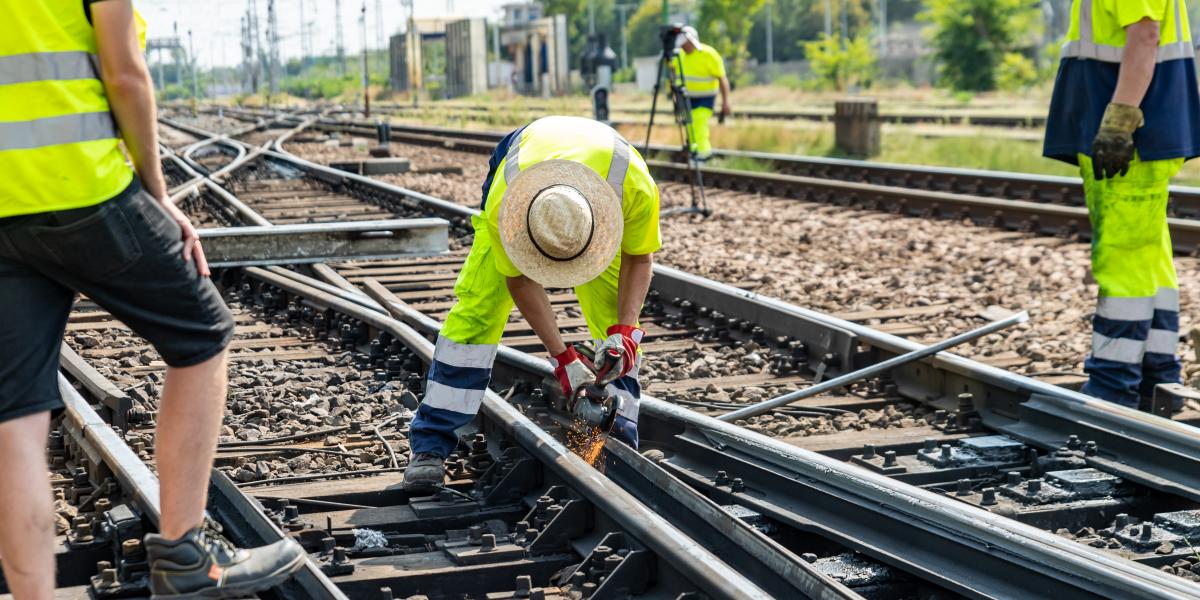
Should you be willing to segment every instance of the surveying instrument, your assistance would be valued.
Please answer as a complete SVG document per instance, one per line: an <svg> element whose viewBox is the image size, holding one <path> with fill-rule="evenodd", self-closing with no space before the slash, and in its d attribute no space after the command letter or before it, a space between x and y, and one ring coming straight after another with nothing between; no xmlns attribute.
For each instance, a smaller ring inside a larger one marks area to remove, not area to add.
<svg viewBox="0 0 1200 600"><path fill-rule="evenodd" d="M673 105L674 120L679 130L683 154L686 158L691 177L691 206L671 208L661 211L660 215L683 214L699 214L706 217L711 215L711 211L707 206L702 172L699 161L692 149L691 104L684 77L683 64L676 41L683 31L682 23L660 26L660 37L662 44L662 53L659 61L645 143L642 152L644 158L649 156L651 134L658 106L658 96L665 78L669 88Z"/></svg>

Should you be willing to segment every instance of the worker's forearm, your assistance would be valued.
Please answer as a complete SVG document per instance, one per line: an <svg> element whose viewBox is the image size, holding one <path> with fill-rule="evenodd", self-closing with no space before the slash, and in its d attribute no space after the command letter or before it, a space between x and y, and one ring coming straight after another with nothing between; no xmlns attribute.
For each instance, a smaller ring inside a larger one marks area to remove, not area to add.
<svg viewBox="0 0 1200 600"><path fill-rule="evenodd" d="M723 106L729 105L730 89L729 79L724 77L720 79L720 90L722 102Z"/></svg>
<svg viewBox="0 0 1200 600"><path fill-rule="evenodd" d="M1157 53L1159 41L1159 23L1148 20L1144 20L1126 27L1127 40L1122 59L1116 88L1111 102L1135 107L1140 106L1152 80L1157 62Z"/></svg>
<svg viewBox="0 0 1200 600"><path fill-rule="evenodd" d="M552 356L561 354L566 348L558 328L554 312L544 288L536 282L524 276L507 278L507 286L516 306Z"/></svg>
<svg viewBox="0 0 1200 600"><path fill-rule="evenodd" d="M649 289L653 268L652 254L635 256L623 253L618 282L618 320L620 324L631 325L636 324Z"/></svg>
<svg viewBox="0 0 1200 600"><path fill-rule="evenodd" d="M166 198L166 184L162 174L157 142L156 111L151 79L148 72L143 68L138 71L125 73L105 79L104 84L109 103L136 171L146 192L158 199Z"/></svg>

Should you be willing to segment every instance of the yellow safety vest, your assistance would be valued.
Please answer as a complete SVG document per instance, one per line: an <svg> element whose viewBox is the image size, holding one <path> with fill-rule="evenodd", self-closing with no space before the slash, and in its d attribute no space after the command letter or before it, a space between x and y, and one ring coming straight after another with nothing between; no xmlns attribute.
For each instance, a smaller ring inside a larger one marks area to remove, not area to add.
<svg viewBox="0 0 1200 600"><path fill-rule="evenodd" d="M1074 0L1072 7L1072 22L1062 53L1063 58L1091 59L1105 62L1120 63L1126 41L1126 27L1144 18L1151 18L1160 24L1160 38L1157 62L1162 62L1195 57L1188 20L1187 8L1184 0Z"/></svg>
<svg viewBox="0 0 1200 600"><path fill-rule="evenodd" d="M119 147L119 134L100 79L95 34L80 0L0 0L0 13L6 21L0 44L0 217L65 210L93 205L117 195L130 184L133 175Z"/></svg>
<svg viewBox="0 0 1200 600"><path fill-rule="evenodd" d="M713 48L705 44L699 44L696 50L689 54L681 48L679 54L682 65L684 82L690 96L694 98L715 97L720 89L720 79L726 76L724 61L718 52Z"/></svg>

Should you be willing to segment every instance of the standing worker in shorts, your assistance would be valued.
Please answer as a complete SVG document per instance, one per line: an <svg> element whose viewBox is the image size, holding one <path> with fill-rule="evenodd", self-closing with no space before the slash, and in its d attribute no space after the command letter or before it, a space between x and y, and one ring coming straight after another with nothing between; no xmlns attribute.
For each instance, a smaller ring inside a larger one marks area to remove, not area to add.
<svg viewBox="0 0 1200 600"><path fill-rule="evenodd" d="M238 550L201 526L226 391L226 348L233 334L234 322L211 280L197 234L187 218L168 198L159 160L152 83L140 49L131 0L0 0L0 12L6 20L0 40L0 263L0 452L0 553L7 585L17 600L50 600L55 588L54 522L45 453L51 411L64 408L58 385L59 349L75 294L80 291L154 345L168 366L158 416L155 452L161 491L159 533L146 536L151 590L155 598L246 593L274 586L304 564L304 551L291 540L250 551ZM131 171L118 145L122 139L134 166Z"/></svg>
<svg viewBox="0 0 1200 600"><path fill-rule="evenodd" d="M709 122L714 113L717 95L720 91L722 120L731 114L730 87L723 59L715 49L700 42L696 28L686 25L676 40L676 46L681 49L680 60L682 64L683 80L688 92L691 106L691 123L689 134L692 141L691 151L698 160L706 160L712 156ZM672 62L672 68L677 64Z"/></svg>
<svg viewBox="0 0 1200 600"><path fill-rule="evenodd" d="M456 430L470 422L480 408L500 341L514 303L546 348L563 396L570 399L576 391L596 381L623 400L614 423L613 436L637 448L639 346L643 333L637 323L652 275L652 253L660 248L658 189L640 155L615 130L600 122L576 117L551 116L539 119L505 137L495 149L483 187L482 213L472 218L475 235L472 248L455 286L456 301L441 330L426 381L425 396L410 427L412 455L404 477L409 490L428 490L444 482L444 462L457 445ZM594 373L569 344L564 344L546 288L574 288L592 337L600 341Z"/></svg>
<svg viewBox="0 0 1200 600"><path fill-rule="evenodd" d="M1156 384L1180 382L1180 362L1176 353L1178 344L1179 292L1167 219L1168 185L1185 160L1200 155L1200 100L1185 0L1074 0L1072 10L1073 21L1063 52L1048 119L1044 155L1079 165L1083 177L1092 230L1092 270L1100 290L1093 326L1092 351L1084 363L1089 379L1082 392L1132 408L1152 396Z"/></svg>

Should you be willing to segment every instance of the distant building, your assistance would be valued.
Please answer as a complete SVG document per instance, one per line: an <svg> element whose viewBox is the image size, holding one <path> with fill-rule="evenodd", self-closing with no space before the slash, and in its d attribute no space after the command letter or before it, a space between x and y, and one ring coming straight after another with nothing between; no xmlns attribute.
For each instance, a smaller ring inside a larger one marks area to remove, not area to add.
<svg viewBox="0 0 1200 600"><path fill-rule="evenodd" d="M501 7L504 12L503 24L507 26L520 25L543 18L543 6L538 2L518 2L506 4Z"/></svg>

